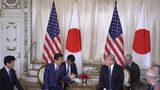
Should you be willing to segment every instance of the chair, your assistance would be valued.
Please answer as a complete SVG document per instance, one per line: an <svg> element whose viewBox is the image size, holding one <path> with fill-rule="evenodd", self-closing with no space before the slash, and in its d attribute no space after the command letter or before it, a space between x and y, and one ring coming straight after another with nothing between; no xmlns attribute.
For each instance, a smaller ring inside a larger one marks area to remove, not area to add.
<svg viewBox="0 0 160 90"><path fill-rule="evenodd" d="M130 71L126 68L125 67L123 71L124 73L124 85L123 83L124 87L124 90L131 90L129 89L130 87L131 74Z"/></svg>
<svg viewBox="0 0 160 90"><path fill-rule="evenodd" d="M38 76L37 74L38 78L38 84L39 82L41 89L43 84L43 82L44 84L43 79L45 68L46 65L43 65L43 67L42 65L38 71Z"/></svg>

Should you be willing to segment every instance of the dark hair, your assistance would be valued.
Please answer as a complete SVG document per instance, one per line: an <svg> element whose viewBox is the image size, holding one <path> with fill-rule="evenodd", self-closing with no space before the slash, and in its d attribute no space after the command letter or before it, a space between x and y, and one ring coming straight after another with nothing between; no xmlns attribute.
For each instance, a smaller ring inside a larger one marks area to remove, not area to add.
<svg viewBox="0 0 160 90"><path fill-rule="evenodd" d="M67 60L68 60L72 62L76 61L75 60L75 58L71 53L69 56L68 54Z"/></svg>
<svg viewBox="0 0 160 90"><path fill-rule="evenodd" d="M54 56L54 60L58 61L59 58L64 56L60 53L56 53Z"/></svg>
<svg viewBox="0 0 160 90"><path fill-rule="evenodd" d="M10 56L5 56L4 59L4 64L6 65L8 62L10 65L11 62L16 60L14 56L8 55Z"/></svg>

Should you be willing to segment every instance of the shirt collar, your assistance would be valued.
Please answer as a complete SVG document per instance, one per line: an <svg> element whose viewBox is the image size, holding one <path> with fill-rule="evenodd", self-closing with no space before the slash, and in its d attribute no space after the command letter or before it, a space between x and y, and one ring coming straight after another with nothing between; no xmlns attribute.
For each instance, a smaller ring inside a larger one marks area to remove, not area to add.
<svg viewBox="0 0 160 90"><path fill-rule="evenodd" d="M113 63L110 67L111 69L111 73L112 73L114 65Z"/></svg>
<svg viewBox="0 0 160 90"><path fill-rule="evenodd" d="M5 65L5 69L7 70L7 73L9 73L10 68L9 70Z"/></svg>
<svg viewBox="0 0 160 90"><path fill-rule="evenodd" d="M134 62L132 62L128 65L131 66L131 64Z"/></svg>
<svg viewBox="0 0 160 90"><path fill-rule="evenodd" d="M55 62L54 64L56 68L58 66Z"/></svg>

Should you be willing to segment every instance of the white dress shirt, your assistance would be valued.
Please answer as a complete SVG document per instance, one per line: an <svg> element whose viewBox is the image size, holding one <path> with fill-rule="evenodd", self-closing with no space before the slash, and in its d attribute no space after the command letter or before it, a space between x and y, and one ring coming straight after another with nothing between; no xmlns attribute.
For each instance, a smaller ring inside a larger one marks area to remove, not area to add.
<svg viewBox="0 0 160 90"><path fill-rule="evenodd" d="M9 76L9 73L10 69L8 69L5 65L5 68Z"/></svg>
<svg viewBox="0 0 160 90"><path fill-rule="evenodd" d="M114 65L113 63L110 67L111 69L111 75L113 70Z"/></svg>

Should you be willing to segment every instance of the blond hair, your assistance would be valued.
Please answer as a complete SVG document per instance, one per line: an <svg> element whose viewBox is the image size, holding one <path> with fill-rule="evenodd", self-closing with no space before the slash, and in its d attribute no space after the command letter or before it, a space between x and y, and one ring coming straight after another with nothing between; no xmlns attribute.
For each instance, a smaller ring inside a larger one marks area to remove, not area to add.
<svg viewBox="0 0 160 90"><path fill-rule="evenodd" d="M115 60L115 56L111 54L108 54L104 56L104 60L108 59L111 60Z"/></svg>

